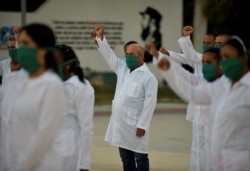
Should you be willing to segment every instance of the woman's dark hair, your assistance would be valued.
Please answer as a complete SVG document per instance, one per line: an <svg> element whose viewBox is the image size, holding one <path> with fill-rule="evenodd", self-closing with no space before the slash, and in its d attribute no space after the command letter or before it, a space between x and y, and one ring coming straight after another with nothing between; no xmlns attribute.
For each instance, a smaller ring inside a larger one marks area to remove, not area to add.
<svg viewBox="0 0 250 171"><path fill-rule="evenodd" d="M56 49L60 51L63 55L63 62L66 62L73 59L77 59L71 63L70 63L71 65L69 69L69 72L71 72L78 76L79 80L84 83L85 83L84 78L84 76L83 69L81 68L79 60L72 48L70 46L63 44L59 44L61 45L56 45Z"/></svg>
<svg viewBox="0 0 250 171"><path fill-rule="evenodd" d="M37 45L39 48L43 48L47 49L47 52L45 56L45 66L47 69L51 69L56 73L58 73L58 69L56 61L54 56L53 49L55 45L56 41L55 35L54 34L51 28L44 24L38 23L33 23L24 26L21 28L20 33L23 31L25 31Z"/></svg>

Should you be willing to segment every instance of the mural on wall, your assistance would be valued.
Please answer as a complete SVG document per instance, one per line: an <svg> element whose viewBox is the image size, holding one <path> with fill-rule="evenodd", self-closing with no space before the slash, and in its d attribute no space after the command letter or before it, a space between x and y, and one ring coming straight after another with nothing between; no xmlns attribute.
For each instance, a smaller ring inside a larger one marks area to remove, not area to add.
<svg viewBox="0 0 250 171"><path fill-rule="evenodd" d="M105 24L105 35L111 47L119 58L124 58L124 53L123 46L126 41L134 40L144 46L147 41L152 41L156 44L158 49L162 45L174 51L180 51L177 40L181 35L181 31L182 27L181 23L182 19L182 1L164 0L158 0L157 3L151 0L147 0L133 1L135 0L120 1L106 0L104 4L101 0L74 0L70 1L66 0L49 0L34 12L26 14L26 23L37 22L41 22L47 24L53 29L56 34L57 39L57 43L64 43L70 45L76 52L83 66L87 66L96 71L106 72L110 71L110 67L106 64L105 60L101 58L96 48L96 44L90 38L91 33L96 24ZM10 28L16 24L20 25L21 21L20 12L0 12L1 17L0 28L6 27ZM0 41L2 44L6 42L8 36L6 36L11 29L7 31L1 29L0 32L1 36ZM0 51L0 59L5 58L8 54L7 48ZM152 59L152 56L145 55L145 61L150 63ZM156 72L158 71L149 65L151 70ZM117 9L113 7L117 5ZM73 11L79 11L76 13Z"/></svg>
<svg viewBox="0 0 250 171"><path fill-rule="evenodd" d="M116 45L123 45L124 43L123 39L122 38L123 27L124 23L122 22L114 22L104 21L100 22L90 21L75 21L69 20L71 21L61 20L54 20L52 23L53 30L54 30L57 37L57 43L60 44L66 44L72 47L76 50L96 50L96 44L90 38L90 36L93 30L96 25L101 23L105 25L105 35L108 39L110 45L113 50Z"/></svg>
<svg viewBox="0 0 250 171"><path fill-rule="evenodd" d="M14 26L2 26L4 27L0 27L0 50L4 50L7 49L7 43L9 36L14 35L14 34L13 30Z"/></svg>
<svg viewBox="0 0 250 171"><path fill-rule="evenodd" d="M162 35L160 31L162 16L157 10L151 7L147 7L145 11L144 12L140 12L140 14L142 17L141 24L142 28L141 35L142 40L146 43L147 42L154 42L154 45L155 43L157 49L161 49L160 48L162 45ZM145 52L145 56L144 61L147 62L151 62L152 60L152 55L151 55L147 52Z"/></svg>

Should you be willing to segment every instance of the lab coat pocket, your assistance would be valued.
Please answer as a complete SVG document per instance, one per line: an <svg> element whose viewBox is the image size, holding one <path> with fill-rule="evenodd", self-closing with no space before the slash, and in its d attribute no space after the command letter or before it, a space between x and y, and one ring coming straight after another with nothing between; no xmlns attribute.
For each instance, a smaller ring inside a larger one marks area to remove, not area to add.
<svg viewBox="0 0 250 171"><path fill-rule="evenodd" d="M250 165L249 163L250 159L249 157L250 153L248 150L243 151L237 150L224 150L222 156L223 156L222 165L223 171L249 171Z"/></svg>
<svg viewBox="0 0 250 171"><path fill-rule="evenodd" d="M58 135L55 141L54 146L55 150L62 156L69 156L74 154L75 150L75 142L74 131L72 130L62 130Z"/></svg>
<svg viewBox="0 0 250 171"><path fill-rule="evenodd" d="M142 88L142 85L140 83L132 82L129 84L129 88L127 90L127 95L133 97L138 97Z"/></svg>
<svg viewBox="0 0 250 171"><path fill-rule="evenodd" d="M137 110L132 108L127 107L123 107L122 111L123 113L122 112L122 117L125 122L126 123L130 125L136 125L136 118Z"/></svg>

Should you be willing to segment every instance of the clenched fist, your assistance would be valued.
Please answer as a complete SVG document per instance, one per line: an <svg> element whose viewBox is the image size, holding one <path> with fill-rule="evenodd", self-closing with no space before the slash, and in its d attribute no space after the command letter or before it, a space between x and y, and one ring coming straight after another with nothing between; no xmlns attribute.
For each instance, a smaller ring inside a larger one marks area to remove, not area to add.
<svg viewBox="0 0 250 171"><path fill-rule="evenodd" d="M163 58L159 61L158 66L158 68L162 70L163 71L167 71L169 69L170 65L170 64L167 58Z"/></svg>
<svg viewBox="0 0 250 171"><path fill-rule="evenodd" d="M94 30L95 33L94 34L95 36L101 38L101 40L103 40L104 32L104 25L97 25Z"/></svg>
<svg viewBox="0 0 250 171"><path fill-rule="evenodd" d="M183 36L185 37L191 35L193 32L193 27L191 26L185 26L183 29Z"/></svg>
<svg viewBox="0 0 250 171"><path fill-rule="evenodd" d="M152 42L148 42L147 44L146 42L145 49L147 51L152 55L157 58L158 58L159 54L158 56L158 52L157 49L154 43Z"/></svg>

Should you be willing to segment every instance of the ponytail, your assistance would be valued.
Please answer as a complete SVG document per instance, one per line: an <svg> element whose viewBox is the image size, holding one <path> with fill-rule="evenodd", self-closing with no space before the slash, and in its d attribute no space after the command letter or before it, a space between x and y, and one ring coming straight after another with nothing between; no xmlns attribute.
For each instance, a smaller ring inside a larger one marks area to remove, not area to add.
<svg viewBox="0 0 250 171"><path fill-rule="evenodd" d="M77 66L76 67L73 72L74 72L75 75L77 75L79 80L83 83L85 83L85 80L83 79L85 79L83 71L83 70L79 65Z"/></svg>

